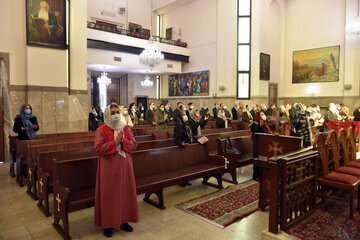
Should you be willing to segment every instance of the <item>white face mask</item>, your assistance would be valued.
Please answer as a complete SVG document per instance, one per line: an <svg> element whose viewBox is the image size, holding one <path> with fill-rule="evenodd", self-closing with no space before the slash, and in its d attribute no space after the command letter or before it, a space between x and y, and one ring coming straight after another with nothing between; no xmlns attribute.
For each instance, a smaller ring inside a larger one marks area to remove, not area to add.
<svg viewBox="0 0 360 240"><path fill-rule="evenodd" d="M24 113L25 111L25 114L29 114L27 115L31 114L31 109L25 109Z"/></svg>
<svg viewBox="0 0 360 240"><path fill-rule="evenodd" d="M120 120L120 114L113 114L115 115L111 115L111 119L114 124L117 124Z"/></svg>
<svg viewBox="0 0 360 240"><path fill-rule="evenodd" d="M184 108L182 109L186 111L188 109L186 107L182 107Z"/></svg>
<svg viewBox="0 0 360 240"><path fill-rule="evenodd" d="M191 109L192 109L195 107L193 106L188 107Z"/></svg>
<svg viewBox="0 0 360 240"><path fill-rule="evenodd" d="M164 111L164 108L160 108L161 111Z"/></svg>
<svg viewBox="0 0 360 240"><path fill-rule="evenodd" d="M224 109L227 109L227 106L224 106Z"/></svg>
<svg viewBox="0 0 360 240"><path fill-rule="evenodd" d="M183 115L185 116L182 116L184 122L187 122L188 120L188 119L187 115Z"/></svg>
<svg viewBox="0 0 360 240"><path fill-rule="evenodd" d="M127 115L128 113L128 111L124 111L124 114Z"/></svg>
<svg viewBox="0 0 360 240"><path fill-rule="evenodd" d="M262 120L266 121L266 116L264 115L262 115L261 119L262 117Z"/></svg>

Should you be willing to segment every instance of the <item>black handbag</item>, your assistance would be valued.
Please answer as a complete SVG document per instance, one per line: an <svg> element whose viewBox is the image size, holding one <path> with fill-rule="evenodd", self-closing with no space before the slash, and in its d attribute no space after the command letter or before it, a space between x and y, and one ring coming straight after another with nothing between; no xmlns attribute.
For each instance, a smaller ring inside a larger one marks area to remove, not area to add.
<svg viewBox="0 0 360 240"><path fill-rule="evenodd" d="M229 135L226 139L225 144L224 152L235 153L239 155L243 154L237 149L238 148L232 147L232 146ZM229 147L227 146L228 144L229 146Z"/></svg>

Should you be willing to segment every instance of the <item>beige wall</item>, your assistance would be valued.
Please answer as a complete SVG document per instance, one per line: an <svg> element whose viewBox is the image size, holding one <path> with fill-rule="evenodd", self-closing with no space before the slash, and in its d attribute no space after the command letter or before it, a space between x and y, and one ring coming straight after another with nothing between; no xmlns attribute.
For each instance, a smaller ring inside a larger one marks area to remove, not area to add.
<svg viewBox="0 0 360 240"><path fill-rule="evenodd" d="M77 90L77 94L68 95L67 64L66 51L62 50L46 48L26 46L26 34L25 1L2 0L0 3L0 28L1 32L0 43L0 52L9 52L10 64L10 71L9 75L10 81L10 89L11 107L13 118L18 114L20 106L26 102L30 103L33 107L33 111L39 120L40 128L40 133L75 131L87 131L87 112L88 103L86 89L87 91L87 75L86 62L87 58L86 33L86 16L87 0L71 1L71 86L72 90Z"/></svg>

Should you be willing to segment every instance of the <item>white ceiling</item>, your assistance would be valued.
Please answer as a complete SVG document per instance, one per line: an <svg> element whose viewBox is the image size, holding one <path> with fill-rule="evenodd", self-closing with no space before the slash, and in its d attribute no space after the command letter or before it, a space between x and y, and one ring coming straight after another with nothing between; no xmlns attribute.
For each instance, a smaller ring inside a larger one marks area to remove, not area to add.
<svg viewBox="0 0 360 240"><path fill-rule="evenodd" d="M95 77L100 75L100 73L104 71L109 74L107 75L110 77L117 77L121 76L125 74L134 74L161 75L165 75L170 73L158 71L151 71L148 69L127 68L116 66L109 65L95 64L87 64L87 70L92 73L90 74Z"/></svg>

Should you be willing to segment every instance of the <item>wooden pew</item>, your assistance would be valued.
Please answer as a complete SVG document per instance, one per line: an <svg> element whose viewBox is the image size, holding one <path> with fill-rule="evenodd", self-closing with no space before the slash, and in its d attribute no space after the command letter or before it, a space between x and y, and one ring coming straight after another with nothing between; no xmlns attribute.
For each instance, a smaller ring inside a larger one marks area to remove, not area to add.
<svg viewBox="0 0 360 240"><path fill-rule="evenodd" d="M75 137L74 141L63 143L64 142L56 143L51 143L36 145L29 145L28 148L26 160L27 170L28 174L27 185L27 193L35 200L37 200L37 187L36 183L37 179L37 168L36 153L38 152L47 151L62 150L72 148L88 147L92 147L94 144L94 140L92 140L82 141L82 138L79 142Z"/></svg>
<svg viewBox="0 0 360 240"><path fill-rule="evenodd" d="M159 148L174 146L174 138L170 138L172 139L164 139L148 141L138 142L137 151L150 149Z"/></svg>
<svg viewBox="0 0 360 240"><path fill-rule="evenodd" d="M89 157L91 158L74 159L70 160L58 161L54 160L54 195L53 193L54 201L54 221L53 226L64 239L71 239L69 232L69 225L68 214L71 212L94 206L96 179L98 157ZM63 226L59 225L61 219Z"/></svg>
<svg viewBox="0 0 360 240"><path fill-rule="evenodd" d="M203 184L219 188L222 188L222 182L221 177L224 170L224 158L220 156L209 156L206 145L192 144L182 148L176 146L170 147L138 151L133 152L132 155L133 164L137 189L137 194L145 193L144 201L161 209L165 209L163 197L163 188L182 183L199 178L203 178ZM208 183L208 179L213 176L218 180L218 185ZM158 199L158 203L150 199L150 197L153 193L157 195Z"/></svg>
<svg viewBox="0 0 360 240"><path fill-rule="evenodd" d="M134 136L137 142L148 141L154 140L152 135L141 135L137 136Z"/></svg>
<svg viewBox="0 0 360 240"><path fill-rule="evenodd" d="M251 131L249 130L240 130L236 131L232 131L220 132L208 134L202 134L209 139L208 144L207 142L208 148L208 150L211 155L216 155L218 152L217 138L221 138L221 139L225 138L229 136L231 139L231 137L246 136L251 135ZM215 129L218 130L220 129Z"/></svg>
<svg viewBox="0 0 360 240"><path fill-rule="evenodd" d="M234 153L230 152L226 152L225 145L227 138L222 138L224 139L219 138L217 139L218 151L218 155L225 157L229 163L224 171L230 173L232 177L232 181L227 179L222 178L224 182L225 181L232 183L237 184L237 176L236 169L247 165L252 164L253 158L253 143L251 139L251 134L246 136L242 136L229 138L232 146L241 152L241 155Z"/></svg>
<svg viewBox="0 0 360 240"><path fill-rule="evenodd" d="M38 199L38 206L43 213L47 216L50 216L49 205L49 194L53 192L54 174L54 160L57 162L73 159L91 157L95 157L97 156L93 146L91 147L80 147L79 144L74 146L79 148L60 150L47 151L41 152L37 151L36 157L38 164Z"/></svg>
<svg viewBox="0 0 360 240"><path fill-rule="evenodd" d="M28 150L30 145L38 145L46 143L51 143L68 142L72 142L80 140L85 141L94 139L94 136L82 136L74 137L76 136L70 137L70 136L66 138L55 138L43 139L33 140L17 141L17 145L16 164L16 180L19 185L19 186L23 186L23 179L22 172L23 174L23 169L27 170L26 167L26 158L28 154Z"/></svg>
<svg viewBox="0 0 360 240"><path fill-rule="evenodd" d="M84 136L95 136L95 132L73 132L69 133L60 133L44 134L40 134L38 135L38 139L45 139L58 138L56 139L63 138L73 137ZM12 177L15 177L14 164L16 162L17 146L17 135L13 136L11 135L9 136L10 140L10 152L12 157L10 159L10 172L9 172Z"/></svg>

